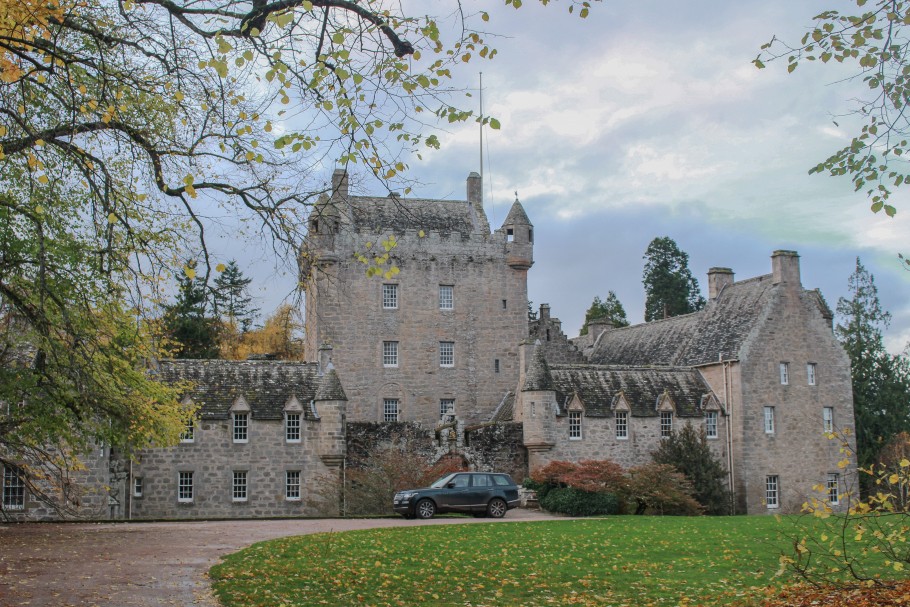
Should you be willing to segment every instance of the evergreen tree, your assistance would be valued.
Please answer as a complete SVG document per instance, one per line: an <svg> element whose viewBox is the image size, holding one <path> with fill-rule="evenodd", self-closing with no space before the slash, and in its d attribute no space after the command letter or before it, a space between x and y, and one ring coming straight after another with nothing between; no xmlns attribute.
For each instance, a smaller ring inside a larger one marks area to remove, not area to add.
<svg viewBox="0 0 910 607"><path fill-rule="evenodd" d="M907 360L901 356L892 356L884 349L883 332L890 324L890 314L881 307L873 277L857 258L855 270L848 282L851 299L839 298L837 312L841 321L834 331L850 358L856 428L857 457L860 467L876 464L881 448L900 432L910 430L910 372Z"/></svg>
<svg viewBox="0 0 910 607"><path fill-rule="evenodd" d="M182 273L178 280L178 291L174 305L166 306L163 318L163 330L174 345L173 357L187 359L204 359L217 358L219 351L219 325L216 319L210 314L209 291L204 281L196 276L194 271L195 263L187 263L187 273Z"/></svg>
<svg viewBox="0 0 910 607"><path fill-rule="evenodd" d="M242 333L249 331L259 309L252 306L253 298L249 295L248 288L253 279L245 277L237 265L235 260L230 260L221 274L215 277L212 302L214 314L222 319L229 325L239 326Z"/></svg>
<svg viewBox="0 0 910 607"><path fill-rule="evenodd" d="M703 429L697 430L690 424L686 424L681 430L672 433L670 437L662 440L658 449L651 454L655 463L673 466L694 485L693 497L705 508L707 514L729 514L731 510L731 497L726 484L727 474L724 465L712 452Z"/></svg>
<svg viewBox="0 0 910 607"><path fill-rule="evenodd" d="M624 327L629 325L624 307L614 292L611 290L605 300L602 300L596 295L591 306L587 311L584 324L580 331L579 335L586 335L588 332L588 325L592 322L598 320L609 320L614 327Z"/></svg>
<svg viewBox="0 0 910 607"><path fill-rule="evenodd" d="M674 240L668 237L652 239L644 255L646 261L643 274L643 282L646 294L645 311L645 321L651 321L694 312L703 308L706 302L700 293L697 280L692 276L688 266L688 254L680 250Z"/></svg>

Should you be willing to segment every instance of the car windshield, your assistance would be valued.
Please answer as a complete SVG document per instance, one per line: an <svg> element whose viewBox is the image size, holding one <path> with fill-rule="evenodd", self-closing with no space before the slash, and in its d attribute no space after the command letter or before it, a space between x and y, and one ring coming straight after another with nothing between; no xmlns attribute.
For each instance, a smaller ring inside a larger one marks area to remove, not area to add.
<svg viewBox="0 0 910 607"><path fill-rule="evenodd" d="M456 475L453 473L442 477L434 482L429 486L432 488L442 488Z"/></svg>

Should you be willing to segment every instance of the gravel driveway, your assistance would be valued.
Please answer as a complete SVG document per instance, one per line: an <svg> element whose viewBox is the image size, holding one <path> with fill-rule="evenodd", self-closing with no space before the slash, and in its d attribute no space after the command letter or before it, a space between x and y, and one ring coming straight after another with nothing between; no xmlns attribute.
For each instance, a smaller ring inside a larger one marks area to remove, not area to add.
<svg viewBox="0 0 910 607"><path fill-rule="evenodd" d="M377 519L345 519L193 522L38 524L0 525L0 606L107 607L185 605L218 606L211 593L206 573L221 557L258 541L293 535L401 526L453 524L497 524L553 518L538 511L517 509L509 511L504 519L442 518L425 521L406 521L401 518Z"/></svg>

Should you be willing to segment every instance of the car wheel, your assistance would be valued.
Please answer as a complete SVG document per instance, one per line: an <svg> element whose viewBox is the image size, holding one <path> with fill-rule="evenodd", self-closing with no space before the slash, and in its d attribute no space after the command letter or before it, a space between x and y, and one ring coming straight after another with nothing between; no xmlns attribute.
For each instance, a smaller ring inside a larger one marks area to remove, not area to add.
<svg viewBox="0 0 910 607"><path fill-rule="evenodd" d="M495 498L489 502L487 509L487 515L493 518L502 518L508 509L505 501L499 498Z"/></svg>
<svg viewBox="0 0 910 607"><path fill-rule="evenodd" d="M436 508L435 504L431 499L425 498L418 502L415 507L415 513L418 518L423 519L428 519L433 517L436 512Z"/></svg>

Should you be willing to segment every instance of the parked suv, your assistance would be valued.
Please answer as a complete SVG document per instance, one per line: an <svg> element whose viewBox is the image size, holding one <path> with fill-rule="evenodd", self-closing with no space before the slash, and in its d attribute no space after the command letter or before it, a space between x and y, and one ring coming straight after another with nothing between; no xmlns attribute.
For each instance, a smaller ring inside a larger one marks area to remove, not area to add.
<svg viewBox="0 0 910 607"><path fill-rule="evenodd" d="M454 512L472 513L477 516L503 517L508 509L516 508L519 504L518 487L507 473L456 472L442 477L426 488L401 491L395 494L393 501L394 511L409 519L414 518L429 519L437 513Z"/></svg>

